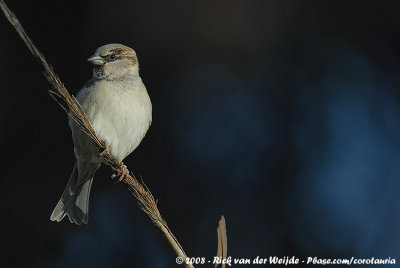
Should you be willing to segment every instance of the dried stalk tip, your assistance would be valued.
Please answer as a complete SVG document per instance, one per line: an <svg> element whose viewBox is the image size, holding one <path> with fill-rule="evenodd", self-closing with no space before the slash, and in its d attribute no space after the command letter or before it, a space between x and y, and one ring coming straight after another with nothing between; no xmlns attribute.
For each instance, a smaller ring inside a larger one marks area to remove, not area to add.
<svg viewBox="0 0 400 268"><path fill-rule="evenodd" d="M219 225L217 229L218 243L217 255L215 255L221 259L221 260L225 260L227 257L227 242L226 225L224 216L221 216L221 218L219 222ZM217 264L215 266L215 268L225 268L227 264L223 263Z"/></svg>

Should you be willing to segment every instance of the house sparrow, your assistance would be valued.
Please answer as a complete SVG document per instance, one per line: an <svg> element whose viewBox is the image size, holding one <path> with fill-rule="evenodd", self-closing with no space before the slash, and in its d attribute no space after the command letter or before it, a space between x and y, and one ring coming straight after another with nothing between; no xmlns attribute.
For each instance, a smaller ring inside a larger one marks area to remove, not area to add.
<svg viewBox="0 0 400 268"><path fill-rule="evenodd" d="M108 44L97 49L94 55L87 60L94 65L93 77L81 90L77 96L77 100L90 120L99 138L106 143L111 153L120 161L136 149L145 135L152 121L152 105L145 87L139 75L139 67L135 50L120 44ZM94 175L101 163L98 150L92 141L77 125L70 116L69 123L72 133L76 163L66 188L62 196L51 215L50 220L59 222L67 215L70 221L79 225L88 222L88 207L90 191Z"/></svg>

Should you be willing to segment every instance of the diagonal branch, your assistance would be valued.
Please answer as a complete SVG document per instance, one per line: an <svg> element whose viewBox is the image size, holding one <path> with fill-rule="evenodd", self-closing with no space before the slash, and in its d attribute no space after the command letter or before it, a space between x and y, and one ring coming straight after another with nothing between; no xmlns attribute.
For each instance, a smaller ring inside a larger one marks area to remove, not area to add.
<svg viewBox="0 0 400 268"><path fill-rule="evenodd" d="M28 48L44 69L44 74L49 82L52 86L54 90L49 90L50 95L52 96L77 124L94 142L100 151L106 148L105 144L97 135L93 128L89 119L75 98L70 95L62 82L26 33L21 24L15 15L6 5L4 0L0 0L0 6L6 17L13 26ZM126 176L122 181L138 201L141 209L148 215L156 226L161 229L178 256L181 257L186 267L193 268L193 265L189 263L185 264L187 257L182 247L168 226L166 222L162 217L157 207L157 204L153 196L147 187L139 182L131 172ZM109 165L114 171L121 175L123 172L122 164L109 152L105 152L101 157L105 164Z"/></svg>

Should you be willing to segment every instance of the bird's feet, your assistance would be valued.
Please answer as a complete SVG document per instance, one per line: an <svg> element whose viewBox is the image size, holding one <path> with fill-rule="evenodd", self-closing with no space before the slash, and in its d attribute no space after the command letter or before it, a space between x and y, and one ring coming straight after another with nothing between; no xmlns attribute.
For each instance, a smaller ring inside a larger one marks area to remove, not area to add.
<svg viewBox="0 0 400 268"><path fill-rule="evenodd" d="M129 169L128 171L127 166L122 163L121 164L122 172L118 180L120 183L128 174L129 176Z"/></svg>
<svg viewBox="0 0 400 268"><path fill-rule="evenodd" d="M119 175L119 179L118 177L117 181L120 182L129 175L129 170L128 170L126 165L122 164L124 163L122 161L121 164L120 168L122 169L120 174ZM112 177L112 179L116 178L118 176L117 174L113 174Z"/></svg>
<svg viewBox="0 0 400 268"><path fill-rule="evenodd" d="M105 148L100 154L99 152L98 157L100 157L100 158L107 154L110 154L110 150L108 145L107 144Z"/></svg>

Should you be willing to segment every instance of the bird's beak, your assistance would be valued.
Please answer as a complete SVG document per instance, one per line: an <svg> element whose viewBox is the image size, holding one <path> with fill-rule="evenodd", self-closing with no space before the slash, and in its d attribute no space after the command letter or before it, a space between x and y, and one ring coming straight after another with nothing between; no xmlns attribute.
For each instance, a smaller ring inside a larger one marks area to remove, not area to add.
<svg viewBox="0 0 400 268"><path fill-rule="evenodd" d="M105 60L102 57L94 55L95 56L90 56L92 57L88 58L88 61L95 65L103 65L105 64Z"/></svg>

